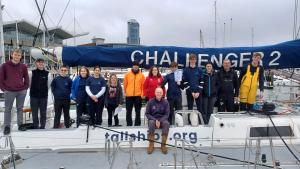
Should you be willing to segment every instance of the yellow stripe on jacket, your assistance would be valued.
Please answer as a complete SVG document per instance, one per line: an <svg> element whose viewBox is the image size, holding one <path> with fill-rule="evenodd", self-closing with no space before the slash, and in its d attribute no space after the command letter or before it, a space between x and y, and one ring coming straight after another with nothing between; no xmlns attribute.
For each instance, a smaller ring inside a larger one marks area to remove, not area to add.
<svg viewBox="0 0 300 169"><path fill-rule="evenodd" d="M252 76L250 69L250 65L248 65L246 74L242 78L240 89L240 102L244 103L253 104L255 104L254 103L256 99L257 88L258 86L259 68L258 66L254 74Z"/></svg>

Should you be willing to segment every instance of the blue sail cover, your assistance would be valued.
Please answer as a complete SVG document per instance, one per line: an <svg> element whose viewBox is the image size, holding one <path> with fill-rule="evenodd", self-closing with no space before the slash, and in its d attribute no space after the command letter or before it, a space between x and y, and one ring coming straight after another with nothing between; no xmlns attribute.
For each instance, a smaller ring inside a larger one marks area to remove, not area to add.
<svg viewBox="0 0 300 169"><path fill-rule="evenodd" d="M285 68L300 68L300 40L295 40L274 45L257 47L243 47L221 48L186 48L182 47L160 46L139 47L117 48L94 46L87 46L65 47L63 49L62 56L62 60L65 65L72 66L85 66L92 67L90 66L113 67L132 67L132 61L136 60L140 62L141 67L148 68L154 65L165 67L169 67L170 63L174 61L178 62L180 67L184 67L188 65L188 57L192 52L198 56L198 66L204 66L206 62L210 61L214 63L215 68L220 68L222 65L222 61L226 58L230 59L234 68L240 68L251 62L252 54L255 52L260 52L263 56L261 64L266 68L278 69Z"/></svg>

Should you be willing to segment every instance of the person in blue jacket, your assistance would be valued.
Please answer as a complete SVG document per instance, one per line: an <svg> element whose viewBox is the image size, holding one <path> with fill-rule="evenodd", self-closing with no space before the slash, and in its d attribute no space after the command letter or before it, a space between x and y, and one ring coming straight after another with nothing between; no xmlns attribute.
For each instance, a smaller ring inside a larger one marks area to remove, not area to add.
<svg viewBox="0 0 300 169"><path fill-rule="evenodd" d="M216 101L216 99L218 88L218 83L217 76L213 68L213 66L212 62L208 62L205 67L207 68L203 74L203 83L204 81L203 88L203 119L205 124L208 124L210 117L213 112L213 108Z"/></svg>
<svg viewBox="0 0 300 169"><path fill-rule="evenodd" d="M167 74L163 79L164 79L163 85L167 85L165 84L168 83L167 95L167 99L169 103L170 108L170 112L168 120L170 124L173 124L174 114L174 109L177 110L182 110L182 104L181 85L181 81L176 81L175 78L174 72L178 70L178 66L177 62L172 62L170 65L171 73Z"/></svg>
<svg viewBox="0 0 300 169"><path fill-rule="evenodd" d="M193 110L193 107L194 101L196 102L197 110L202 113L201 96L203 87L202 84L203 84L202 79L203 74L202 73L202 69L200 68L196 65L197 61L197 56L194 54L190 54L189 59L189 67L186 67L183 71L183 83L184 87L186 90L187 102L188 106L188 110Z"/></svg>
<svg viewBox="0 0 300 169"><path fill-rule="evenodd" d="M89 114L88 111L88 106L87 99L88 101L88 96L85 90L86 83L89 76L89 70L85 67L84 66L79 69L79 74L74 80L72 84L72 89L71 99L75 101L76 101L77 115L77 121L76 119L77 128L80 124L80 117L84 114Z"/></svg>
<svg viewBox="0 0 300 169"><path fill-rule="evenodd" d="M54 106L55 112L54 123L54 127L52 128L59 128L61 115L61 114L63 110L64 116L64 123L66 128L70 128L70 116L69 112L70 108L70 97L72 84L72 80L68 76L68 68L65 66L61 66L60 69L60 75L53 79L53 80L51 84L51 89L54 96Z"/></svg>
<svg viewBox="0 0 300 169"><path fill-rule="evenodd" d="M91 121L91 125L102 125L102 114L104 106L104 96L106 88L106 84L105 80L101 75L101 69L99 66L95 66L97 67L94 67L94 72L93 76L92 76L87 79L86 86L86 91L89 97L88 102L89 106L89 110Z"/></svg>

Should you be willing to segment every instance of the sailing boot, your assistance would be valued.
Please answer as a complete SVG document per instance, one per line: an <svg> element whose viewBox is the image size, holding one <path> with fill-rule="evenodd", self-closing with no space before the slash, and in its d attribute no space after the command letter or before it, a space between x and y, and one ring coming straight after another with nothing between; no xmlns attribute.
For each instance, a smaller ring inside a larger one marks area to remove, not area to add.
<svg viewBox="0 0 300 169"><path fill-rule="evenodd" d="M149 154L153 154L152 153L154 150L154 136L155 138L154 132L153 134L149 134L148 137L149 141L149 145L147 149L147 153Z"/></svg>
<svg viewBox="0 0 300 169"><path fill-rule="evenodd" d="M167 139L168 138L168 134L162 134L162 140L161 147L161 151L163 154L167 154L168 153L168 149L166 145Z"/></svg>

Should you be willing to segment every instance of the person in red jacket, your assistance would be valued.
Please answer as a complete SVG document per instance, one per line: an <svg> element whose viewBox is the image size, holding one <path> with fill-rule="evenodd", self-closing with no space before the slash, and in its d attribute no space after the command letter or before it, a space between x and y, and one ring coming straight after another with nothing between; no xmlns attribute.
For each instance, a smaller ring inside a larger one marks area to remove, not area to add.
<svg viewBox="0 0 300 169"><path fill-rule="evenodd" d="M152 66L149 71L149 74L144 83L143 88L144 93L143 93L147 101L155 97L155 90L158 86L159 87L163 86L163 77L161 75L157 66ZM163 92L163 96L165 96L165 89Z"/></svg>

